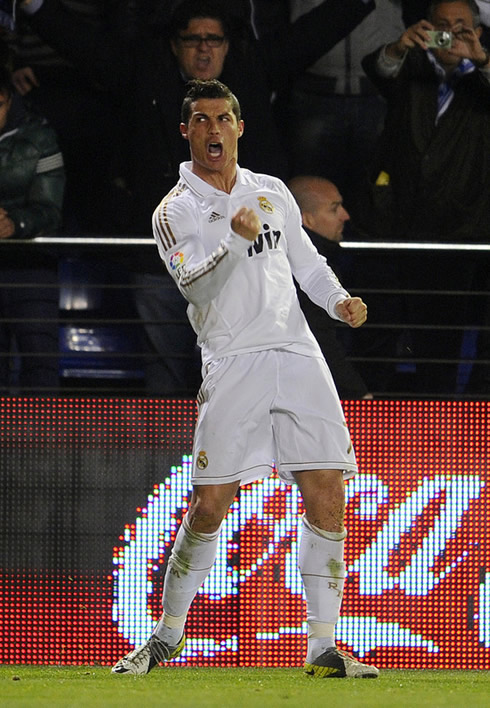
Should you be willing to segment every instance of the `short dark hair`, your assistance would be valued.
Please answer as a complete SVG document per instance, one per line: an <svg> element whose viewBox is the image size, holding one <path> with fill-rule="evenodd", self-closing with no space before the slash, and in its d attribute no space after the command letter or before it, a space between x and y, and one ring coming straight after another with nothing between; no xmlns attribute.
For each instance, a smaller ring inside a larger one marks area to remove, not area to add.
<svg viewBox="0 0 490 708"><path fill-rule="evenodd" d="M201 80L195 79L187 83L187 92L182 104L181 115L182 122L187 125L191 114L191 104L202 98L213 99L226 99L230 102L232 110L239 122L241 119L241 109L238 99L226 85L216 79L206 80Z"/></svg>
<svg viewBox="0 0 490 708"><path fill-rule="evenodd" d="M175 38L179 36L180 32L186 30L191 20L195 18L209 18L221 22L225 36L230 35L230 20L227 12L221 0L183 0L175 9L171 16L169 24L169 33L170 37Z"/></svg>
<svg viewBox="0 0 490 708"><path fill-rule="evenodd" d="M472 14L473 18L473 24L474 28L479 27L481 23L480 14L479 8L475 0L431 0L428 6L427 13L427 18L430 22L436 9L439 5L444 4L456 2L460 2L468 6Z"/></svg>
<svg viewBox="0 0 490 708"><path fill-rule="evenodd" d="M11 73L7 66L0 65L0 93L5 94L9 98L13 95L14 91L14 87L12 82Z"/></svg>

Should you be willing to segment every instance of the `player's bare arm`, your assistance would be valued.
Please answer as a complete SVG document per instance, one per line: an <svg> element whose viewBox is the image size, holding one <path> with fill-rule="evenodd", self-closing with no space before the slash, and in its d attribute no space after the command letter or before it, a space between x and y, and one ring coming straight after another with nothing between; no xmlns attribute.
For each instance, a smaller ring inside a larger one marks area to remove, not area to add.
<svg viewBox="0 0 490 708"><path fill-rule="evenodd" d="M358 328L367 321L367 305L358 297L346 299L338 303L335 308L337 314L345 323L354 328Z"/></svg>
<svg viewBox="0 0 490 708"><path fill-rule="evenodd" d="M255 241L261 229L261 223L257 215L254 210L242 206L231 219L231 226L233 231L243 237L250 241Z"/></svg>

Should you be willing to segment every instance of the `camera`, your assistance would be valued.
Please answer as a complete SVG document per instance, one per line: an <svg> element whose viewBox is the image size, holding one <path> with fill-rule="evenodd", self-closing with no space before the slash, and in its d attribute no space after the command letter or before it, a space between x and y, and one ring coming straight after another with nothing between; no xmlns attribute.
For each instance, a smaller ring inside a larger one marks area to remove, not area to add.
<svg viewBox="0 0 490 708"><path fill-rule="evenodd" d="M446 49L451 48L452 44L452 40L453 36L451 32L439 30L440 31L427 31L427 33L430 37L430 39L427 43L427 48Z"/></svg>

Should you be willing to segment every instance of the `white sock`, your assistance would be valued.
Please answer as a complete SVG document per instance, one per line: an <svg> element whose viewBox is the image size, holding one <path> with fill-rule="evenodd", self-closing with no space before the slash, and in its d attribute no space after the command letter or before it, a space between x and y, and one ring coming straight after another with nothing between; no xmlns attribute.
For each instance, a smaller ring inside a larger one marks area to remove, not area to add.
<svg viewBox="0 0 490 708"><path fill-rule="evenodd" d="M305 590L307 605L308 639L307 662L311 662L330 647L335 647L335 626L339 617L345 578L345 564L343 560L345 531L340 533L328 532L314 526L303 515L303 522L298 563Z"/></svg>
<svg viewBox="0 0 490 708"><path fill-rule="evenodd" d="M207 534L194 532L189 526L185 516L177 534L166 572L162 599L163 611L154 632L161 640L172 646L176 645L182 637L186 618L190 606L197 592L209 573L215 560L221 527L215 533Z"/></svg>

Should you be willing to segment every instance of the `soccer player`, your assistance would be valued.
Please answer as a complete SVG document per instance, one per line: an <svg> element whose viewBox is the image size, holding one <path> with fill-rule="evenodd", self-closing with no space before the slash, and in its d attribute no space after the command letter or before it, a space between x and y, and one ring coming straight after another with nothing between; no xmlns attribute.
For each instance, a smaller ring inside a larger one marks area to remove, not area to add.
<svg viewBox="0 0 490 708"><path fill-rule="evenodd" d="M160 255L188 303L188 315L202 349L203 381L198 396L199 413L194 437L191 503L176 536L164 583L163 612L150 639L116 663L113 673L146 674L156 665L179 656L185 644L184 624L190 605L215 561L220 525L240 486L269 475L274 465L284 482L298 485L305 507L298 561L307 599L308 641L305 672L320 677L377 677L378 671L335 647L334 629L339 616L344 580L344 480L357 473L356 460L340 403L329 369L299 307L293 275L308 295L334 318L359 328L367 319L367 307L360 298L350 298L302 228L299 209L289 190L279 179L238 167L238 141L244 130L239 103L229 89L217 80L192 81L182 106L181 134L190 144L191 161L180 165L180 180L153 213L153 228Z"/></svg>

